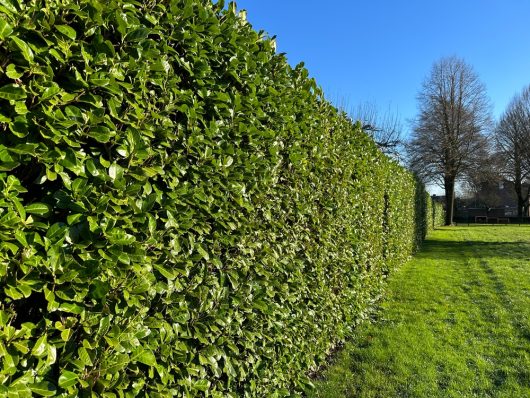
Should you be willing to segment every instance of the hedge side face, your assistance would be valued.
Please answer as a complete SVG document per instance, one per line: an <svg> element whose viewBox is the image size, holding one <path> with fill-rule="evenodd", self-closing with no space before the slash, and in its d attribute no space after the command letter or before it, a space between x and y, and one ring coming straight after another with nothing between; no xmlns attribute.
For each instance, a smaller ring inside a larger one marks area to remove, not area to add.
<svg viewBox="0 0 530 398"><path fill-rule="evenodd" d="M273 42L262 37L235 13L235 6L196 0L151 1L1 0L0 9L0 396L8 392L22 396L142 396L277 397L300 393L308 382L304 374L323 360L325 353L359 321L387 273L407 259L432 224L429 200L413 177L381 154L367 136L329 104L303 67L290 68L283 56L275 54Z"/></svg>

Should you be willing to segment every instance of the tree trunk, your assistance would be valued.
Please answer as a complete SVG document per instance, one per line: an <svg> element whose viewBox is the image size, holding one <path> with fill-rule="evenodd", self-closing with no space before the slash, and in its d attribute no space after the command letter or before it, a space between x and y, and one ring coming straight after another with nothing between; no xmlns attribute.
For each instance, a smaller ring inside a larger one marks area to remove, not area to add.
<svg viewBox="0 0 530 398"><path fill-rule="evenodd" d="M519 176L516 176L514 183L515 190L517 198L517 214L519 218L523 216L523 210L525 202L525 198L523 197L522 186L521 180Z"/></svg>
<svg viewBox="0 0 530 398"><path fill-rule="evenodd" d="M520 217L527 217L528 215L528 211L530 195L530 185L527 189L525 194L523 195L522 196L522 200L521 213ZM522 191L523 191L522 187L521 190Z"/></svg>
<svg viewBox="0 0 530 398"><path fill-rule="evenodd" d="M445 219L445 225L452 225L453 221L454 200L454 196L455 178L446 176L444 179L445 197L446 208Z"/></svg>
<svg viewBox="0 0 530 398"><path fill-rule="evenodd" d="M520 218L524 216L524 214L525 200L520 196L518 196L517 212L518 217Z"/></svg>

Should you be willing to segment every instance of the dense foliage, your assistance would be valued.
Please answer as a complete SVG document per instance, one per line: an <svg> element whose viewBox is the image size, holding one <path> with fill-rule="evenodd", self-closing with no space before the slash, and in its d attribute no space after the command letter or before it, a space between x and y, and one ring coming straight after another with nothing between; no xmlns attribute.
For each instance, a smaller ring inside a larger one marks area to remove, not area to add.
<svg viewBox="0 0 530 398"><path fill-rule="evenodd" d="M387 273L409 256L430 227L428 201L420 184L403 168L386 158L360 129L330 105L302 66L291 68L283 56L275 53L273 41L254 31L232 6L196 0L149 1L95 0L0 0L0 395L21 396L150 396L268 397L294 395L306 388L308 370L314 368L337 341L345 338L364 313Z"/></svg>

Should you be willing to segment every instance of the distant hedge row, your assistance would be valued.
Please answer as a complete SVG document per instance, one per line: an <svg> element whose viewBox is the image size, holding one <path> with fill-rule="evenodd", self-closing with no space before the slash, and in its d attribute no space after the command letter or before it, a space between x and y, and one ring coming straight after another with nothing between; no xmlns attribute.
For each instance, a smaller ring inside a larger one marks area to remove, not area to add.
<svg viewBox="0 0 530 398"><path fill-rule="evenodd" d="M131 1L115 0L1 0L0 13L0 395L19 396L271 397L296 396L309 384L306 374L323 360L328 350L359 322L387 274L411 255L432 224L431 204L422 187L407 171L381 154L368 136L330 105L302 65L292 69L283 56L275 53L273 41L254 31L236 11L234 6L202 0Z"/></svg>

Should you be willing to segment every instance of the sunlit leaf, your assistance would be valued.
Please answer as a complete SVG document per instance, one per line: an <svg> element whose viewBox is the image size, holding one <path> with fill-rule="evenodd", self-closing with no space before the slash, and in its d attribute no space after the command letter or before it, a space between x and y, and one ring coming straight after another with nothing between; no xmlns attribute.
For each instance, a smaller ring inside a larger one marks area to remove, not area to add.
<svg viewBox="0 0 530 398"><path fill-rule="evenodd" d="M42 203L33 203L25 207L25 211L30 214L42 215L46 215L50 213L51 209L51 208L48 204Z"/></svg>
<svg viewBox="0 0 530 398"><path fill-rule="evenodd" d="M57 391L55 386L52 383L48 382L42 382L38 383L30 384L29 387L33 393L34 393L40 396L55 396Z"/></svg>
<svg viewBox="0 0 530 398"><path fill-rule="evenodd" d="M0 87L0 99L15 100L25 99L26 97L26 93L23 88L15 84L9 84L4 86Z"/></svg>
<svg viewBox="0 0 530 398"><path fill-rule="evenodd" d="M32 51L30 47L26 42L19 38L15 36L10 37L13 42L18 48L21 52L23 56L28 62L32 62L34 57L33 51Z"/></svg>
<svg viewBox="0 0 530 398"><path fill-rule="evenodd" d="M13 28L12 27L8 22L3 19L0 19L0 40L3 40L8 37L13 32Z"/></svg>
<svg viewBox="0 0 530 398"><path fill-rule="evenodd" d="M67 370L63 370L58 380L58 383L61 388L66 389L78 383L78 375L72 372Z"/></svg>
<svg viewBox="0 0 530 398"><path fill-rule="evenodd" d="M72 40L75 40L76 38L76 31L71 27L67 25L55 25L55 28L63 34Z"/></svg>

